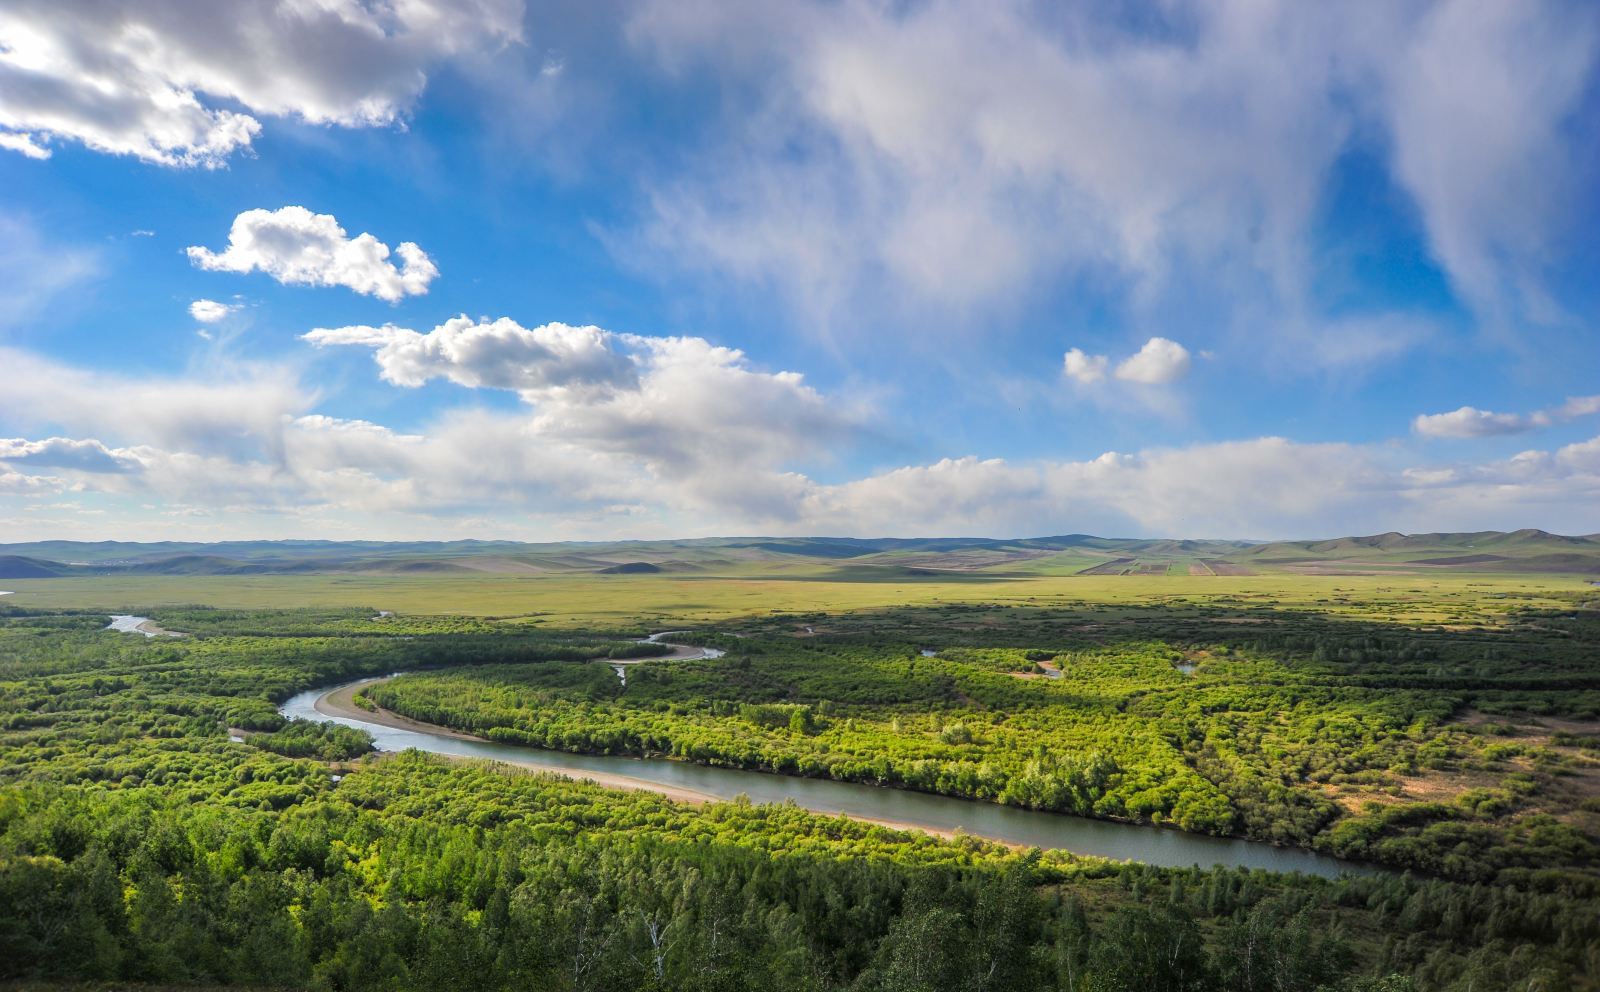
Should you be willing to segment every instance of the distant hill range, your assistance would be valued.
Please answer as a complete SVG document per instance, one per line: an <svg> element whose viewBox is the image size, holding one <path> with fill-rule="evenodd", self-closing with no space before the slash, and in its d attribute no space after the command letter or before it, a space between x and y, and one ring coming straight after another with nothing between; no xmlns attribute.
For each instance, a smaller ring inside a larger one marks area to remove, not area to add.
<svg viewBox="0 0 1600 992"><path fill-rule="evenodd" d="M104 575L206 576L327 573L541 575L587 573L612 575L776 573L859 579L952 575L1243 575L1265 573L1323 575L1418 573L1442 571L1600 574L1600 535L1564 536L1530 529L1508 532L1385 534L1324 540L1262 542L1209 540L1104 538L1081 534L1025 539L949 538L714 538L670 541L529 543L498 541L409 542L325 541L249 541L210 543L46 542L0 545L0 579L44 579Z"/></svg>

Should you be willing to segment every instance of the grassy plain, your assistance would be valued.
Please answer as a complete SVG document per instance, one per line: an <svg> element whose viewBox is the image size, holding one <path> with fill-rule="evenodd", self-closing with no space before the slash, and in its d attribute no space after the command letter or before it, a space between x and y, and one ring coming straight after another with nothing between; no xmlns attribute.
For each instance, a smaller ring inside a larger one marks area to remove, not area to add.
<svg viewBox="0 0 1600 992"><path fill-rule="evenodd" d="M1568 574L1439 574L1311 576L1298 575L1004 576L983 573L916 576L870 574L842 582L832 569L818 566L777 572L755 568L717 575L613 575L509 576L488 574L408 576L365 575L125 576L5 580L9 604L23 608L135 611L177 605L202 605L233 609L270 609L362 606L410 614L534 617L552 626L631 627L641 624L710 624L782 613L815 614L955 603L1021 606L1207 604L1298 610L1407 624L1488 623L1514 609L1560 607L1566 596L1594 589L1586 578Z"/></svg>

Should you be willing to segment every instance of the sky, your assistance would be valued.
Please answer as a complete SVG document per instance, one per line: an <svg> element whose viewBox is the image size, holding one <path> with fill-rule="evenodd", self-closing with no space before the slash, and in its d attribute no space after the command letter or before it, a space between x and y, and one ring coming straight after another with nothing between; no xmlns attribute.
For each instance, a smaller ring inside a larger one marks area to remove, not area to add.
<svg viewBox="0 0 1600 992"><path fill-rule="evenodd" d="M0 541L324 538L590 540L728 535L1027 536L1070 533L1259 539L1536 527L1562 533L1600 533L1600 5L1580 0L1377 0L1336 4L1235 0L1102 3L634 0L10 0L0 8Z"/></svg>

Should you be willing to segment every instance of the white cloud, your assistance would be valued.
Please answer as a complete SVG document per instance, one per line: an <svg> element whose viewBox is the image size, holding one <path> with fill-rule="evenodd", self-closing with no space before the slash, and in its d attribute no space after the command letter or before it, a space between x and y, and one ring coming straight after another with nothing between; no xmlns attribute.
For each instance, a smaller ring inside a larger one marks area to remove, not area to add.
<svg viewBox="0 0 1600 992"><path fill-rule="evenodd" d="M1584 441L1564 446L1555 453L1554 460L1559 467L1570 472L1585 473L1595 476L1600 476L1600 436Z"/></svg>
<svg viewBox="0 0 1600 992"><path fill-rule="evenodd" d="M88 371L56 362L20 349L0 347L0 365L9 373L0 394L0 421L13 430L37 428L52 432L95 436L119 445L146 445L242 459L262 458L272 462L280 457L285 420L308 411L315 394L302 388L288 369L255 365L214 365L197 368L187 377L130 377L111 372Z"/></svg>
<svg viewBox="0 0 1600 992"><path fill-rule="evenodd" d="M1176 249L1220 260L1232 245L1247 266L1271 268L1309 217L1323 170L1343 143L1348 115L1324 100L1334 63L1325 57L1328 18L1255 5L1257 12L1203 5L1186 12L1183 40L1138 38L1082 12L1042 16L1020 4L809 4L760 9L660 2L646 5L631 27L635 38L672 68L693 64L757 91L753 121L707 158L706 170L654 188L648 239L689 260L789 288L798 298L832 300L891 290L944 307L1007 299L1063 267L1160 282Z"/></svg>
<svg viewBox="0 0 1600 992"><path fill-rule="evenodd" d="M417 376L452 376L516 387L529 407L513 412L452 411L415 434L401 434L379 425L318 415L314 395L300 388L286 368L223 365L197 371L192 379L146 379L72 369L21 351L0 349L0 363L17 376L0 395L0 423L32 424L52 434L93 439L83 450L135 457L143 468L114 478L79 468L55 472L92 491L135 493L216 509L243 507L278 513L355 507L370 515L469 512L488 507L502 513L577 513L615 505L670 505L675 511L758 518L790 512L804 479L788 467L799 458L824 463L868 430L865 410L849 400L821 395L795 373L753 370L742 353L693 338L652 338L596 332L628 372L578 352L591 372L546 369L502 379L480 348L418 350L433 364ZM390 337L363 340L380 355ZM510 340L551 337L512 330Z"/></svg>
<svg viewBox="0 0 1600 992"><path fill-rule="evenodd" d="M1393 165L1398 177L1419 204L1433 250L1458 288L1479 311L1501 320L1521 311L1547 322L1560 316L1541 285L1551 250L1576 214L1573 205L1590 195L1583 163L1590 162L1584 130L1572 117L1591 95L1600 48L1600 19L1593 4L1552 2L1480 3L1469 0L1443 0L1425 6L1413 27L1397 38L1401 47L1381 67L1384 79L1381 107L1394 142Z"/></svg>
<svg viewBox="0 0 1600 992"><path fill-rule="evenodd" d="M613 388L630 386L636 378L632 361L612 348L617 336L597 327L552 323L529 329L508 318L479 323L461 314L425 334L392 325L314 329L303 338L317 347L345 345L371 346L383 379L400 386L417 387L434 378L445 378L460 385L537 392L555 388Z"/></svg>
<svg viewBox="0 0 1600 992"><path fill-rule="evenodd" d="M1417 434L1433 438L1477 438L1522 433L1549 426L1558 421L1570 420L1600 412L1600 396L1569 397L1562 405L1528 414L1498 413L1467 406L1446 413L1418 415L1413 421L1413 429Z"/></svg>
<svg viewBox="0 0 1600 992"><path fill-rule="evenodd" d="M1114 373L1118 379L1148 385L1170 384L1186 376L1190 368L1191 362L1189 351L1178 343L1164 337L1151 337L1138 352L1118 364Z"/></svg>
<svg viewBox="0 0 1600 992"><path fill-rule="evenodd" d="M53 437L38 441L29 441L22 438L0 439L0 460L18 468L38 466L94 473L122 473L139 471L144 466L134 452L113 450L96 440L85 440Z"/></svg>
<svg viewBox="0 0 1600 992"><path fill-rule="evenodd" d="M826 461L867 434L868 410L845 397L821 395L794 372L767 373L750 368L744 353L693 337L652 338L627 335L624 339L640 372L637 388L619 390L594 399L570 396L537 405L535 423L541 431L602 451L634 457L714 505L721 500L756 501L758 491L788 489L789 483L776 470L803 457Z"/></svg>
<svg viewBox="0 0 1600 992"><path fill-rule="evenodd" d="M396 302L408 295L424 295L439 270L417 244L403 241L395 251L402 263L398 269L390 260L391 249L367 232L350 239L333 215L315 214L301 206L287 206L276 210L252 209L237 215L231 227L228 246L221 254L199 246L188 247L187 254L196 265L207 270L246 273L259 269L286 285L344 286L358 293Z"/></svg>
<svg viewBox="0 0 1600 992"><path fill-rule="evenodd" d="M1397 483L1386 479L1375 455L1360 447L1338 444L1302 445L1278 437L1127 454L1110 452L1089 460L1014 462L998 459L949 459L927 466L912 466L832 487L818 487L809 494L808 523L825 533L947 533L1035 534L1079 531L1194 536L1273 536L1323 533L1324 526L1361 528L1361 516L1392 509Z"/></svg>
<svg viewBox="0 0 1600 992"><path fill-rule="evenodd" d="M666 528L669 535L766 532L874 535L1098 533L1191 536L1307 537L1395 528L1403 530L1509 528L1529 524L1575 533L1600 529L1600 438L1496 462L1417 466L1392 445L1304 444L1273 437L1064 460L944 459L830 483L773 467L770 452L738 459L719 446L716 427L693 415L674 426L700 437L673 439L698 457L686 475L617 436L570 429L571 421L466 410L405 435L376 424L311 414L283 418L279 457L266 459L259 446L204 453L166 446L115 447L95 440L0 441L0 492L19 499L67 491L134 499L187 514L214 512L226 519L261 513L285 515L323 533L336 525L355 535L435 536L470 519L485 533L530 536L633 536ZM741 446L761 434L732 437Z"/></svg>
<svg viewBox="0 0 1600 992"><path fill-rule="evenodd" d="M0 495L36 497L54 495L62 491L67 486L64 481L56 477L20 473L0 468Z"/></svg>
<svg viewBox="0 0 1600 992"><path fill-rule="evenodd" d="M192 318L199 322L208 324L219 322L240 309L240 304L226 304L208 299L197 299L189 304L188 311Z"/></svg>
<svg viewBox="0 0 1600 992"><path fill-rule="evenodd" d="M1002 536L1083 531L1115 535L1272 538L1328 536L1392 529L1411 531L1501 529L1538 525L1570 534L1600 530L1600 437L1549 452L1528 452L1503 462L1449 466L1407 466L1391 445L1305 444L1272 437L1123 454L1111 452L1090 460L1014 462L969 457L911 466L832 486L809 485L791 533L900 534L978 533Z"/></svg>
<svg viewBox="0 0 1600 992"><path fill-rule="evenodd" d="M37 156L49 139L73 140L101 152L132 156L161 165L215 167L252 142L262 127L255 115L350 127L382 125L396 121L417 99L433 66L450 59L481 55L520 38L522 0L411 0L377 4L351 0L264 0L241 5L189 0L96 0L87 4L50 0L12 0L0 8L0 140L7 147Z"/></svg>
<svg viewBox="0 0 1600 992"><path fill-rule="evenodd" d="M1592 396L1574 397L1568 398L1563 404L1554 411L1554 415L1562 419L1570 419L1600 413L1600 395L1590 395Z"/></svg>
<svg viewBox="0 0 1600 992"><path fill-rule="evenodd" d="M384 380L412 388L439 377L467 387L515 390L531 410L522 418L472 418L473 430L461 432L457 451L478 451L495 444L499 453L484 457L507 471L524 457L539 461L547 484L554 464L569 464L577 492L611 492L610 502L633 502L643 494L636 486L648 480L672 483L680 502L709 508L781 506L792 502L797 479L785 466L801 458L824 459L868 433L866 410L856 403L818 393L797 373L752 370L744 354L694 337L648 337L554 323L530 329L508 319L477 323L463 315L425 334L394 326L317 329L304 336L316 346L351 345L370 347Z"/></svg>
<svg viewBox="0 0 1600 992"><path fill-rule="evenodd" d="M1075 347L1068 350L1064 355L1063 370L1064 374L1082 384L1092 384L1104 378L1108 365L1108 357L1101 355L1090 355Z"/></svg>
<svg viewBox="0 0 1600 992"><path fill-rule="evenodd" d="M651 178L637 237L615 239L623 256L671 279L684 272L784 290L822 326L873 304L935 316L1042 296L1068 272L1125 297L1135 311L1171 312L1197 297L1249 327L1316 326L1317 226L1340 157L1358 151L1382 158L1395 184L1416 198L1434 255L1471 305L1491 317L1506 300L1536 317L1551 310L1544 285L1559 233L1592 194L1585 188L1586 130L1573 122L1596 76L1598 20L1593 5L1547 1L1483 6L1470 0L1311 5L1285 0L1155 3L1131 19L1104 5L830 2L756 6L645 0L628 26L632 41L673 76L712 75L732 97L691 167ZM1351 361L1393 353L1397 338L1378 336L1340 352ZM1360 318L1374 324L1398 318L1381 309Z"/></svg>
<svg viewBox="0 0 1600 992"><path fill-rule="evenodd" d="M1142 385L1168 385L1187 376L1191 366L1191 355L1183 345L1163 337L1151 337L1137 352L1117 363L1113 372L1115 379ZM1108 356L1087 354L1076 346L1065 353L1063 365L1064 374L1083 385L1092 385L1103 380L1110 365Z"/></svg>
<svg viewBox="0 0 1600 992"><path fill-rule="evenodd" d="M1520 433L1534 429L1540 424L1533 418L1517 414L1496 413L1467 406L1445 413L1417 416L1412 423L1415 432L1424 436L1438 438L1475 438Z"/></svg>
<svg viewBox="0 0 1600 992"><path fill-rule="evenodd" d="M44 160L50 158L52 153L49 148L37 142L31 135L15 133L0 132L0 148L6 149L20 153L26 157L38 160Z"/></svg>
<svg viewBox="0 0 1600 992"><path fill-rule="evenodd" d="M225 538L272 520L277 533L412 537L470 533L545 538L749 533L930 534L1031 534L1073 532L1259 537L1316 536L1377 530L1487 529L1532 525L1571 532L1600 531L1600 438L1493 462L1439 462L1416 458L1404 443L1308 444L1272 437L1104 454L1084 459L935 458L886 470L840 469L836 456L872 434L873 411L816 389L797 373L761 371L743 353L694 337L648 337L554 324L529 329L509 320L476 322L458 317L425 334L394 327L313 332L317 345L366 347L387 379L408 388L441 378L471 387L514 390L524 401L517 409L453 409L402 432L376 422L328 416L290 368L218 363L165 379L75 369L16 349L0 349L0 366L12 373L0 393L0 422L21 436L0 440L0 488L9 509L65 492L73 502L113 508L105 523L161 537L164 519Z"/></svg>

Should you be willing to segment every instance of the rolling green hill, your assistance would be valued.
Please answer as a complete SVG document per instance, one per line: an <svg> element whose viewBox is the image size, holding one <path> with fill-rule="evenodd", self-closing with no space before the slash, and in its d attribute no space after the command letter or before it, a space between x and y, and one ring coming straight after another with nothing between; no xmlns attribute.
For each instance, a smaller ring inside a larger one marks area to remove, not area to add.
<svg viewBox="0 0 1600 992"><path fill-rule="evenodd" d="M1563 536L1526 528L1511 532L1401 534L1396 532L1318 540L1262 542L1218 540L1105 538L1079 534L1025 539L957 538L899 539L833 538L712 538L691 540L528 544L502 541L392 542L273 541L212 543L50 542L0 545L0 578L52 578L95 575L253 575L317 573L412 574L486 572L505 574L796 573L867 581L893 576L969 574L1106 575L1388 574L1441 571L1600 574L1600 536Z"/></svg>

